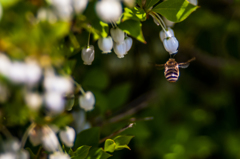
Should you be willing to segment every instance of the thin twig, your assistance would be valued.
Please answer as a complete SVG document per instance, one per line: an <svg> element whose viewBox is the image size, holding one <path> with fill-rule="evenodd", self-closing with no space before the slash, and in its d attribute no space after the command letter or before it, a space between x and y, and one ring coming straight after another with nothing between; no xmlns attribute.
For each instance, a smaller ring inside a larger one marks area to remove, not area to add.
<svg viewBox="0 0 240 159"><path fill-rule="evenodd" d="M113 138L111 137L115 136L120 133L128 129L133 127L134 123L130 123L129 125L119 130L104 138L99 141L99 144L103 143L106 139Z"/></svg>

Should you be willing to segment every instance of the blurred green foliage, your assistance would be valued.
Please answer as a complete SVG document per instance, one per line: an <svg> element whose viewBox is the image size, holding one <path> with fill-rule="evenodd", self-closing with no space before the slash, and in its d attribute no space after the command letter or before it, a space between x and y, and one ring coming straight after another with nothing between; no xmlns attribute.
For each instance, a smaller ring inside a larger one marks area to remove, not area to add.
<svg viewBox="0 0 240 159"><path fill-rule="evenodd" d="M73 28L71 23L59 21L53 24L45 21L38 22L36 18L36 10L44 6L48 8L48 4L40 0L30 0L26 1L14 0L0 0L4 9L3 16L0 23L0 49L8 54L11 59L24 60L25 56L36 57L43 66L52 64L60 74L68 73L87 90L91 90L96 98L95 110L87 113L87 118L94 127L78 134L75 144L74 156L84 153L91 159L101 156L105 158L110 157L102 148L97 148L99 138L103 138L118 130L133 120L137 123L130 129L125 131L120 135L135 135L129 145L132 151L126 150L114 152L112 148L106 148L109 152L113 152L113 159L129 158L136 159L156 158L171 159L207 159L214 158L223 159L240 158L239 150L240 144L239 105L240 75L239 71L240 61L240 1L222 0L199 0L200 8L181 23L176 23L174 27L175 34L180 44L178 53L175 57L178 62L183 62L193 57L197 59L186 70L180 70L180 77L178 83L168 83L164 77L163 70L157 70L148 63L164 63L169 59L168 54L164 49L159 38L160 27L156 26L151 18L147 16L142 8L124 8L124 21L118 26L135 39L132 48L124 59L118 59L114 53L102 55L97 45L97 39L101 36L107 36L111 27L100 21L94 11L94 3L90 3L84 13L75 17L76 24ZM21 138L23 133L27 126L30 119L34 119L41 124L52 123L62 127L72 122L72 117L68 114L57 116L50 120L42 119L43 115L32 112L23 104L21 91L18 86L13 85L11 91L11 100L5 105L1 105L0 118L1 124L6 125L15 137ZM87 45L88 31L92 32L90 44L95 45L95 59L92 66L84 66L81 57L81 48ZM79 110L77 99L73 111ZM145 117L153 117L153 120L145 121ZM137 0L138 4L142 6L141 0ZM1 76L1 81L8 83ZM175 20L178 22L184 18ZM90 150L88 146L94 146ZM157 3L152 2L150 6ZM192 5L191 11L195 9ZM144 108L142 104L148 105ZM145 9L149 9L148 4ZM36 149L31 150L36 153ZM28 141L27 146L31 145Z"/></svg>

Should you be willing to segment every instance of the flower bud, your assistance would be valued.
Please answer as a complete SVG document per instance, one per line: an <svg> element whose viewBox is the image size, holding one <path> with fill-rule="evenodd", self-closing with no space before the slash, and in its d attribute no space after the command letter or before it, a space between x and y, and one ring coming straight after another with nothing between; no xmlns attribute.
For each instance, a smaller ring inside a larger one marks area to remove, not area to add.
<svg viewBox="0 0 240 159"><path fill-rule="evenodd" d="M89 111L93 109L95 102L95 98L92 92L88 91L87 92L79 97L79 103L80 107L86 111Z"/></svg>
<svg viewBox="0 0 240 159"><path fill-rule="evenodd" d="M35 84L40 80L42 73L42 71L40 67L36 62L32 61L28 62L26 64L26 71L25 69L26 73L26 84L30 85L34 85Z"/></svg>
<svg viewBox="0 0 240 159"><path fill-rule="evenodd" d="M61 130L59 134L61 140L65 145L69 147L73 147L74 139L75 141L75 136L76 134L74 129L70 127L66 126L65 130Z"/></svg>
<svg viewBox="0 0 240 159"><path fill-rule="evenodd" d="M35 127L29 134L29 139L33 146L37 146L37 145L41 144L42 136L42 132L41 128L37 127Z"/></svg>
<svg viewBox="0 0 240 159"><path fill-rule="evenodd" d="M42 130L42 132L43 134L41 139L43 148L47 151L53 152L58 150L59 142L56 135L54 133L49 127L44 127Z"/></svg>
<svg viewBox="0 0 240 159"><path fill-rule="evenodd" d="M56 114L61 113L64 109L64 107L65 103L63 98L61 94L54 92L47 92L44 97L45 104L46 108L50 111L50 113Z"/></svg>
<svg viewBox="0 0 240 159"><path fill-rule="evenodd" d="M105 22L109 23L112 22L116 22L120 17L122 13L122 7L120 1L116 0L101 0L96 3L96 12L100 19Z"/></svg>
<svg viewBox="0 0 240 159"><path fill-rule="evenodd" d="M179 43L177 39L175 38L177 37L172 36L174 37L165 38L163 42L164 47L166 51L168 51L170 55L172 54L176 54L178 51Z"/></svg>
<svg viewBox="0 0 240 159"><path fill-rule="evenodd" d="M28 107L33 110L38 110L40 107L42 103L42 99L41 95L37 94L39 93L34 93L28 92L30 93L26 93L25 97L25 101Z"/></svg>
<svg viewBox="0 0 240 159"><path fill-rule="evenodd" d="M110 36L106 38L100 38L98 41L98 43L99 49L103 51L102 53L110 53L112 48L113 48L113 44L112 37Z"/></svg>
<svg viewBox="0 0 240 159"><path fill-rule="evenodd" d="M160 38L162 42L163 42L163 41L165 38L174 36L174 32L169 26L166 30L166 32L163 31L165 30L161 30L160 33Z"/></svg>
<svg viewBox="0 0 240 159"><path fill-rule="evenodd" d="M53 154L49 155L49 159L71 159L69 155L65 153L61 152L54 152Z"/></svg>
<svg viewBox="0 0 240 159"><path fill-rule="evenodd" d="M82 60L83 60L85 65L91 65L94 59L94 55L95 51L94 52L94 47L95 46L91 45L87 48L83 48L82 51L82 55L81 53Z"/></svg>
<svg viewBox="0 0 240 159"><path fill-rule="evenodd" d="M13 62L11 66L10 65L9 75L9 79L13 82L17 84L24 83L26 80L26 65L24 63L20 62Z"/></svg>
<svg viewBox="0 0 240 159"><path fill-rule="evenodd" d="M110 32L113 40L114 40L114 42L118 43L122 43L124 40L124 33L121 29L117 28L111 28Z"/></svg>
<svg viewBox="0 0 240 159"><path fill-rule="evenodd" d="M197 5L198 4L198 0L187 0L188 2L194 5Z"/></svg>
<svg viewBox="0 0 240 159"><path fill-rule="evenodd" d="M85 9L88 3L88 0L73 0L73 5L74 9L77 14L81 14Z"/></svg>
<svg viewBox="0 0 240 159"><path fill-rule="evenodd" d="M126 53L127 53L127 49L126 44L127 43L123 42L119 44L118 43L114 43L114 50L115 54L119 57L117 58L123 58Z"/></svg>
<svg viewBox="0 0 240 159"><path fill-rule="evenodd" d="M131 49L133 40L132 39L131 37L128 37L124 40L126 44L126 50L127 52Z"/></svg>

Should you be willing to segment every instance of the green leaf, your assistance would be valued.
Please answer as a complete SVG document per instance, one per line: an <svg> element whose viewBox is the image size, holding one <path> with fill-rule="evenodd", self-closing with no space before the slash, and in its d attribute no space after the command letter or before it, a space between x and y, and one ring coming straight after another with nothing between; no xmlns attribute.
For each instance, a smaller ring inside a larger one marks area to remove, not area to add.
<svg viewBox="0 0 240 159"><path fill-rule="evenodd" d="M158 0L146 0L146 3L144 9L145 7L147 11L149 9L158 2L160 1Z"/></svg>
<svg viewBox="0 0 240 159"><path fill-rule="evenodd" d="M116 137L112 140L114 140L116 144L115 150L120 150L126 148L130 150L130 147L129 149L128 145L130 141L133 137L134 136L130 136L120 135Z"/></svg>
<svg viewBox="0 0 240 159"><path fill-rule="evenodd" d="M108 152L112 152L110 153L114 152L116 145L116 143L111 139L107 139L105 142L104 147L104 151Z"/></svg>
<svg viewBox="0 0 240 159"><path fill-rule="evenodd" d="M169 20L174 22L178 22L182 21L187 18L190 14L198 8L199 7L191 4L186 0L168 0L161 3L152 9L152 11L156 12L162 15L168 19Z"/></svg>
<svg viewBox="0 0 240 159"><path fill-rule="evenodd" d="M129 19L140 21L145 21L146 19L146 15L145 11L141 8L139 8L135 7L131 9L126 7L125 9L124 7L124 11L122 21L125 21Z"/></svg>
<svg viewBox="0 0 240 159"><path fill-rule="evenodd" d="M142 8L142 0L137 0L137 4Z"/></svg>
<svg viewBox="0 0 240 159"><path fill-rule="evenodd" d="M84 145L80 147L76 150L71 158L74 159L85 159L87 156L91 147L92 146L88 146Z"/></svg>
<svg viewBox="0 0 240 159"><path fill-rule="evenodd" d="M112 156L113 155L111 155L107 153L101 148L91 148L89 153L89 157L88 155L87 159L106 159Z"/></svg>
<svg viewBox="0 0 240 159"><path fill-rule="evenodd" d="M128 34L134 37L141 42L146 43L145 39L144 39L141 27L142 26L141 22L134 20L127 20L125 21L121 23L120 23L118 27Z"/></svg>
<svg viewBox="0 0 240 159"><path fill-rule="evenodd" d="M82 86L85 87L96 88L101 90L105 89L108 85L109 83L109 79L108 74L101 69L93 69L89 71L88 72L85 76L84 80L82 82Z"/></svg>
<svg viewBox="0 0 240 159"><path fill-rule="evenodd" d="M77 135L75 142L74 149L76 149L81 146L84 145L94 146L98 146L99 143L100 133L99 127L92 127L94 128L89 128L91 129L84 130Z"/></svg>
<svg viewBox="0 0 240 159"><path fill-rule="evenodd" d="M115 87L111 90L110 91L108 95L109 103L109 108L112 108L113 109L123 105L127 100L129 96L131 87L131 84L129 83L123 83L125 84L121 84Z"/></svg>
<svg viewBox="0 0 240 159"><path fill-rule="evenodd" d="M72 156L74 155L74 153L71 147L68 152L69 155Z"/></svg>
<svg viewBox="0 0 240 159"><path fill-rule="evenodd" d="M0 4L5 8L6 6L6 8L12 6L16 4L19 0L0 0Z"/></svg>

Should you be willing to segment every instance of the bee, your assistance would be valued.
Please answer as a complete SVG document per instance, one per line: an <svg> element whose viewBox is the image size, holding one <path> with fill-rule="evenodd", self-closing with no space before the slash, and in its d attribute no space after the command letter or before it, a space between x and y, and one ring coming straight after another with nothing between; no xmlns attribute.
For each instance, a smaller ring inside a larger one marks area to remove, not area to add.
<svg viewBox="0 0 240 159"><path fill-rule="evenodd" d="M191 59L186 62L182 63L177 63L174 58L169 58L169 60L164 64L155 64L156 67L161 68L165 68L164 74L166 79L170 82L176 82L178 79L180 74L179 69L180 68L187 68L189 66L190 62L195 60L196 59L195 57Z"/></svg>

